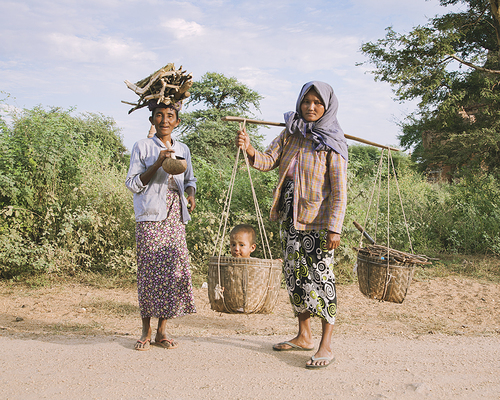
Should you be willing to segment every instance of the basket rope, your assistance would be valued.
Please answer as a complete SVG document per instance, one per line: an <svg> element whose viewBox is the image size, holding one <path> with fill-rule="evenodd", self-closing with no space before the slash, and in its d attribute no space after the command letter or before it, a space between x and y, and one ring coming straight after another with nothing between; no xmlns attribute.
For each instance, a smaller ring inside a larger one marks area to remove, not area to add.
<svg viewBox="0 0 500 400"><path fill-rule="evenodd" d="M242 148L238 148L229 185L225 200L224 207L219 226L216 242L214 248L213 255L214 257L218 247L218 260L217 264L218 270L218 282L214 290L214 296L216 300L222 299L225 307L228 311L234 311L229 308L224 299L224 288L221 284L220 262L224 243L224 232L227 232L227 224L236 175L237 173L240 150L243 154L248 174L254 203L259 230L263 246L264 257L271 260L269 270L267 287L270 287L272 275L272 256L268 239L254 186L250 170L250 164L246 152ZM262 307L266 300L266 296L264 294L255 308L256 309L248 312L255 312ZM246 118L239 125L240 130L244 130L246 123Z"/></svg>
<svg viewBox="0 0 500 400"><path fill-rule="evenodd" d="M407 235L409 242L411 252L414 253L413 249L406 217L402 201L401 194L390 148L387 150L387 230L386 234L387 246L387 268L385 284L382 298L385 298L389 284L393 277L390 272L390 192L391 166L392 168L393 174L402 211ZM383 160L386 149L382 149L376 176L372 192L370 198L365 218L364 225L366 227L367 222L375 191L378 183L378 187L376 221L375 228L378 226L379 208L380 195L381 191L382 172ZM359 256L359 251L362 247L363 238L364 236L362 231L361 234L359 244L358 254ZM376 228L374 237L376 242L377 232Z"/></svg>

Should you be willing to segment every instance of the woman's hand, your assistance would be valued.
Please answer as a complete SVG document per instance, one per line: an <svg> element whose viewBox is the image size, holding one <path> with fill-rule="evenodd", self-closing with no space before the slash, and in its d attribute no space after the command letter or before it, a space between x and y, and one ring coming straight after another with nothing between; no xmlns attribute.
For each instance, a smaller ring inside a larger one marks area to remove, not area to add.
<svg viewBox="0 0 500 400"><path fill-rule="evenodd" d="M251 145L249 136L246 131L246 129L238 130L238 134L236 138L235 143L237 147L243 149L247 154L249 158L251 164L253 164L255 154L255 150L252 145Z"/></svg>
<svg viewBox="0 0 500 400"><path fill-rule="evenodd" d="M188 195L187 200L188 205L187 205L189 213L192 213L194 211L196 204L194 196L189 196Z"/></svg>
<svg viewBox="0 0 500 400"><path fill-rule="evenodd" d="M160 152L157 159L154 164L149 167L144 173L140 175L141 183L142 181L143 185L147 185L150 181L158 169L162 167L162 163L166 158L170 158L172 153L175 151L171 149L161 150Z"/></svg>
<svg viewBox="0 0 500 400"><path fill-rule="evenodd" d="M242 149L245 150L250 146L250 139L245 129L238 131L238 134L235 142L237 147Z"/></svg>
<svg viewBox="0 0 500 400"><path fill-rule="evenodd" d="M172 153L176 152L172 149L168 149L160 151L158 158L155 163L155 164L159 164L160 168L162 166L163 162L166 158L171 158Z"/></svg>
<svg viewBox="0 0 500 400"><path fill-rule="evenodd" d="M340 244L340 234L330 231L328 231L326 241L326 247L328 250L332 250L338 248Z"/></svg>
<svg viewBox="0 0 500 400"><path fill-rule="evenodd" d="M188 205L187 205L189 213L192 213L194 210L196 205L195 198L195 191L194 187L190 186L189 185L186 189L187 197L187 201Z"/></svg>

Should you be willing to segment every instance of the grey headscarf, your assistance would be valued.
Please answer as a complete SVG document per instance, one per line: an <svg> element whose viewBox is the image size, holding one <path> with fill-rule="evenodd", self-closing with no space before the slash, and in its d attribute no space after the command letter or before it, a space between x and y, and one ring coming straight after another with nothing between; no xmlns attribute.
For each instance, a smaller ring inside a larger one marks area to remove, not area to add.
<svg viewBox="0 0 500 400"><path fill-rule="evenodd" d="M336 116L338 108L338 100L331 86L326 83L318 81L312 81L305 84L302 88L296 104L296 112L291 111L284 114L285 121L287 130L292 134L300 133L304 136L308 133L312 134L313 140L317 145L315 150L319 151L332 149L339 154L347 161L348 159L348 146L342 130L339 124ZM304 120L301 114L301 103L305 96L313 87L322 100L325 106L325 112L323 116L315 122L308 122Z"/></svg>

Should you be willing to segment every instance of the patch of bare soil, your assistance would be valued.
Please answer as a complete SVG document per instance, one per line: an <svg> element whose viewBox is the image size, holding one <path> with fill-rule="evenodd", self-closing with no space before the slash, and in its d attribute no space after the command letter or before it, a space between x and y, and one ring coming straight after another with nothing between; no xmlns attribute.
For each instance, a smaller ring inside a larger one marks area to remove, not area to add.
<svg viewBox="0 0 500 400"><path fill-rule="evenodd" d="M389 335L410 336L440 333L447 335L484 336L500 336L500 284L479 282L471 279L450 277L421 281L413 281L404 302L400 304L381 302L364 297L356 285L338 285L339 312L334 335L349 334L376 336ZM112 335L139 336L141 326L135 289L103 289L76 284L61 284L48 288L31 288L3 283L0 287L0 331L3 335L52 334ZM195 289L196 314L169 321L169 330L172 336L189 336L196 337L246 335L295 335L297 327L286 291L282 288L273 314L229 314L212 311L208 298L207 289ZM313 321L314 334L320 334L320 321Z"/></svg>

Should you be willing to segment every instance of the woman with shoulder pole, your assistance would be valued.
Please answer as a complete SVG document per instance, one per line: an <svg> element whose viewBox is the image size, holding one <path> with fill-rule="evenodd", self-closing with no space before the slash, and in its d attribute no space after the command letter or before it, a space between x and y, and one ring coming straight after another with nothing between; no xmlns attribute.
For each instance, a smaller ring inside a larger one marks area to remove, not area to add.
<svg viewBox="0 0 500 400"><path fill-rule="evenodd" d="M271 209L271 219L279 221L284 264L283 271L289 296L298 322L298 335L292 339L272 346L275 351L314 350L314 345L311 331L310 316L319 316L322 321L322 335L318 350L306 364L306 368L324 368L333 361L332 333L337 311L337 301L334 271L334 250L340 245L340 236L345 213L347 197L347 162L348 158L347 143L336 116L338 101L330 85L323 82L315 81L304 84L296 103L296 111L285 113L286 128L274 139L264 153L254 149L245 130L239 132L235 143L246 152L253 168L263 171L279 168L279 179Z"/></svg>

